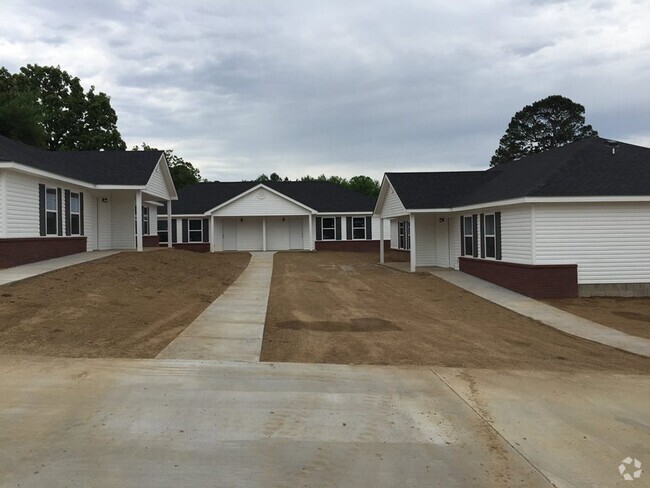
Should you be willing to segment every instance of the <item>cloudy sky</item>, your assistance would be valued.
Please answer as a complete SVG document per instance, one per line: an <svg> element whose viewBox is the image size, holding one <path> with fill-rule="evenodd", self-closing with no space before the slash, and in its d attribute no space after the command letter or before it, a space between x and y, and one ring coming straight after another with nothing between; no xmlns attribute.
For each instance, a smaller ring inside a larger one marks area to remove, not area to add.
<svg viewBox="0 0 650 488"><path fill-rule="evenodd" d="M552 94L562 94L585 106L587 119L603 136L650 146L650 6L648 0L527 1L523 0L465 1L409 0L340 1L290 0L181 1L173 0L41 0L0 0L0 64L14 72L25 64L57 65L109 95L119 117L118 126L129 147L144 141L153 146L174 149L177 154L197 165L207 179L239 180L274 171L294 179L305 174L369 175L379 179L384 171L485 169L512 115L524 106Z"/></svg>

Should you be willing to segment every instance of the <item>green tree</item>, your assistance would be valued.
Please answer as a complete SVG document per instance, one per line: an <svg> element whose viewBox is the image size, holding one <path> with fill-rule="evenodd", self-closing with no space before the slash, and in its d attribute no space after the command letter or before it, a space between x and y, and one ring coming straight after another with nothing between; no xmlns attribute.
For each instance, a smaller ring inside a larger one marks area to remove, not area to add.
<svg viewBox="0 0 650 488"><path fill-rule="evenodd" d="M355 177L350 178L348 186L349 189L372 197L376 197L379 195L380 187L380 183L376 180L364 175L354 176Z"/></svg>
<svg viewBox="0 0 650 488"><path fill-rule="evenodd" d="M533 153L537 153L598 134L590 125L585 125L585 107L563 96L553 95L526 106L515 114L512 118L505 133L500 140L499 145L490 162L490 166L494 166L507 163Z"/></svg>
<svg viewBox="0 0 650 488"><path fill-rule="evenodd" d="M163 150L176 188L178 190L191 185L205 181L200 174L200 170L187 161L173 153L173 150ZM157 151L160 149L154 148L143 142L140 146L134 146L132 150L136 151L140 150L147 151Z"/></svg>
<svg viewBox="0 0 650 488"><path fill-rule="evenodd" d="M21 93L17 90L11 73L4 68L0 68L0 134L23 143L42 148L46 148L47 135L42 124L42 114L35 95L28 92Z"/></svg>
<svg viewBox="0 0 650 488"><path fill-rule="evenodd" d="M85 93L78 77L72 76L60 68L34 65L27 65L11 76L10 87L17 96L21 94L25 105L30 97L39 109L40 113L38 120L46 135L46 148L50 150L125 150L126 146L117 128L117 116L110 104L110 98L103 92L96 93L94 85ZM4 76L8 72L3 68Z"/></svg>

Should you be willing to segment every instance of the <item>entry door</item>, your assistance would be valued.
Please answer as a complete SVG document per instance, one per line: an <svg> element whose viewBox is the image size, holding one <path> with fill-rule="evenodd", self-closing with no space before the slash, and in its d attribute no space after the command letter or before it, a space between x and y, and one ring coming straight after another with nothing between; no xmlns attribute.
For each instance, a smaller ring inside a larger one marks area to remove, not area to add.
<svg viewBox="0 0 650 488"><path fill-rule="evenodd" d="M290 249L293 250L304 249L303 232L303 217L291 217L290 220Z"/></svg>
<svg viewBox="0 0 650 488"><path fill-rule="evenodd" d="M230 251L237 250L237 224L235 219L223 219L222 224L223 251Z"/></svg>

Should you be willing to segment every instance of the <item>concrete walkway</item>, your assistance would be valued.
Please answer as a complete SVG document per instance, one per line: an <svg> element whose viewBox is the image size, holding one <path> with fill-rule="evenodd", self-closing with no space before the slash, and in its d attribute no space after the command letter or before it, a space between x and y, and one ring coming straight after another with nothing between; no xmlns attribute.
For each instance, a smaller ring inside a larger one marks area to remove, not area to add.
<svg viewBox="0 0 650 488"><path fill-rule="evenodd" d="M246 361L255 362L259 361L273 267L273 252L252 252L249 265L233 284L220 296L156 357L160 359L198 359L230 361Z"/></svg>
<svg viewBox="0 0 650 488"><path fill-rule="evenodd" d="M67 267L99 259L121 252L117 250L111 250L109 251L94 251L81 253L23 265L0 270L0 286L29 278Z"/></svg>
<svg viewBox="0 0 650 488"><path fill-rule="evenodd" d="M417 268L421 271L427 271L440 278L485 299L511 310L521 315L529 317L571 335L640 355L650 357L650 340L626 334L617 330L577 316L554 307L459 271L439 268L431 270Z"/></svg>

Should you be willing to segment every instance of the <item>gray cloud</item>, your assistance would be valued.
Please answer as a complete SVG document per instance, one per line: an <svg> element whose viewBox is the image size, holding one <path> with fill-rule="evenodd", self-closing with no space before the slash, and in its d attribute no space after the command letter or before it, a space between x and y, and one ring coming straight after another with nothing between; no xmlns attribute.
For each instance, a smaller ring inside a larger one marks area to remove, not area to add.
<svg viewBox="0 0 650 488"><path fill-rule="evenodd" d="M427 0L356 2L255 1L186 2L125 0L109 2L48 1L22 2L8 0L0 8L0 64L14 70L27 63L56 64L110 95L119 116L119 127L129 146L142 142L175 149L178 154L197 164L208 179L246 179L271 170L294 177L307 173L368 174L378 179L384 171L470 169L485 168L511 116L523 106L551 94L563 94L586 106L588 121L605 136L650 144L650 120L645 109L650 101L650 36L647 31L650 14L641 2L573 1L432 2Z"/></svg>

